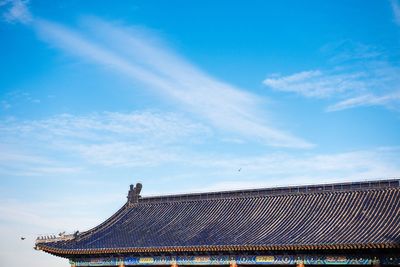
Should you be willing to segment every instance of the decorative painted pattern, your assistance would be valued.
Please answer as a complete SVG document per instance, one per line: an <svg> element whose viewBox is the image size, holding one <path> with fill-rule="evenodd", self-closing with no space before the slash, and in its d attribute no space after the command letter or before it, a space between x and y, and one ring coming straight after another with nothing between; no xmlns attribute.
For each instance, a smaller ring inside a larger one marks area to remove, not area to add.
<svg viewBox="0 0 400 267"><path fill-rule="evenodd" d="M103 258L79 260L70 262L72 266L118 266L123 265L127 266L150 265L200 265L228 265L233 262L240 265L293 265L302 262L306 265L371 265L373 261L371 258L365 258L353 256L322 256L324 255L306 256L280 255L251 256L247 255L241 255L237 256L177 256L143 257L108 258ZM384 263L395 262L392 257L392 261L385 259Z"/></svg>
<svg viewBox="0 0 400 267"><path fill-rule="evenodd" d="M395 256L391 257L387 257L383 259L382 260L382 264L387 265L396 265L400 266L400 257L398 256Z"/></svg>

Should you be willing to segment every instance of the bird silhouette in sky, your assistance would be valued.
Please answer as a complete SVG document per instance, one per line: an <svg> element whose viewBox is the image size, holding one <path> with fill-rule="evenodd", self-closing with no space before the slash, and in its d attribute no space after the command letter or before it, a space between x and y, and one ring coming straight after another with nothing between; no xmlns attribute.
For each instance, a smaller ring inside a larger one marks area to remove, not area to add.
<svg viewBox="0 0 400 267"><path fill-rule="evenodd" d="M26 238L25 237L21 237L21 240L25 240Z"/></svg>

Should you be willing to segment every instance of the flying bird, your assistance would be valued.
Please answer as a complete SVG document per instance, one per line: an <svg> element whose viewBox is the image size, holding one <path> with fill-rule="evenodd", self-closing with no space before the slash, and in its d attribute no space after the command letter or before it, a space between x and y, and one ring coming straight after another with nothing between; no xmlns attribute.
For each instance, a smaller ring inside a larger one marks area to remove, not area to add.
<svg viewBox="0 0 400 267"><path fill-rule="evenodd" d="M21 237L21 240L25 240L26 238L25 237Z"/></svg>
<svg viewBox="0 0 400 267"><path fill-rule="evenodd" d="M242 168L240 168L239 167L238 172L240 172Z"/></svg>

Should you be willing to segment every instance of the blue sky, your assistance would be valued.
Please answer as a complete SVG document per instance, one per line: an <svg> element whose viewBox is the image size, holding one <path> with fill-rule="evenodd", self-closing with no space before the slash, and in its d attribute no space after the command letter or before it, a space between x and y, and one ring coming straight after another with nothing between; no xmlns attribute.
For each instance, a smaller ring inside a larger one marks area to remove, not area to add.
<svg viewBox="0 0 400 267"><path fill-rule="evenodd" d="M0 5L0 209L2 216L0 220L0 265L67 266L67 261L31 250L36 235L64 231L85 230L96 225L109 216L124 203L130 183L141 181L145 195L260 187L282 185L366 180L400 176L400 1L234 1L79 1L1 0ZM20 241L19 236L26 236L28 240Z"/></svg>

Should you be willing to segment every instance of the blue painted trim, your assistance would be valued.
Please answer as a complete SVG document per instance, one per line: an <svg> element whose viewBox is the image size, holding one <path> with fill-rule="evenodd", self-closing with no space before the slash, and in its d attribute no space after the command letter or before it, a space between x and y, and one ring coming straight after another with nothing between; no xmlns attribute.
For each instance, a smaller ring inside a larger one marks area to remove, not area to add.
<svg viewBox="0 0 400 267"><path fill-rule="evenodd" d="M327 256L317 255L313 256L278 255L252 256L246 255L228 256L167 256L145 257L104 258L97 258L73 261L70 262L72 266L121 266L122 264L126 266L137 266L146 265L150 266L155 265L171 265L175 264L180 265L228 265L233 262L240 265L294 265L301 262L307 265L370 265L373 263L373 259L364 257L354 256ZM400 259L389 258L381 260L386 263L391 263L396 262Z"/></svg>

